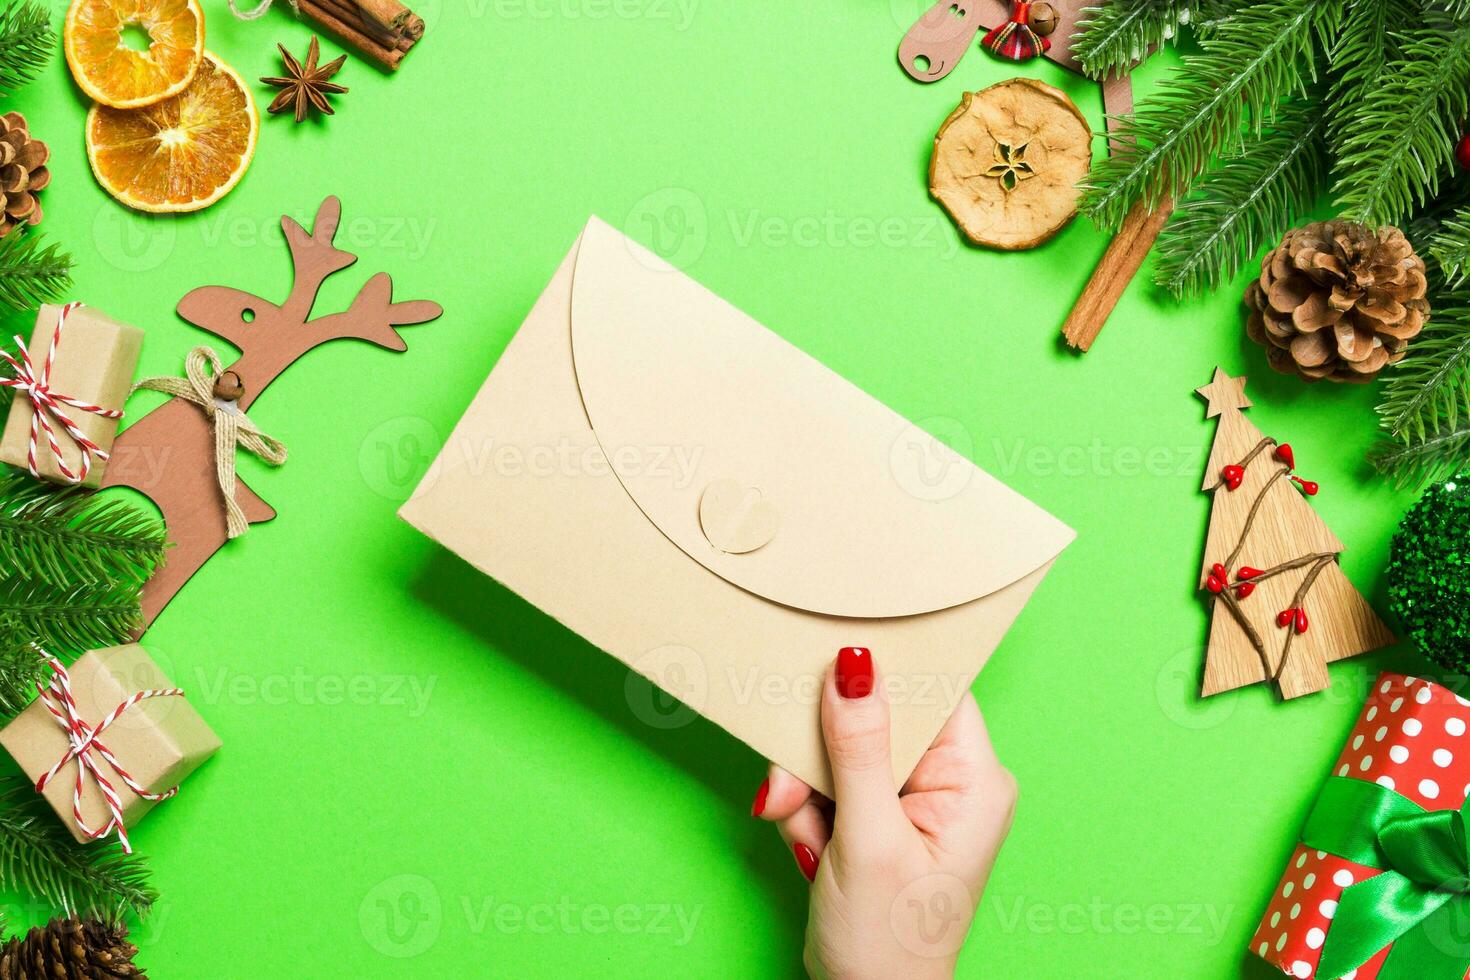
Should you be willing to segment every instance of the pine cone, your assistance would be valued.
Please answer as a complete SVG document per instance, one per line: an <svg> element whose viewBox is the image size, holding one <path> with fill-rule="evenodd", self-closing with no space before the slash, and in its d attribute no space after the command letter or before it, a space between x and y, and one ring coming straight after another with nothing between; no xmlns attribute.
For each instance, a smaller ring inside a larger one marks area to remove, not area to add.
<svg viewBox="0 0 1470 980"><path fill-rule="evenodd" d="M1390 226L1375 231L1355 222L1336 220L1311 224L1288 232L1280 244L1263 258L1261 276L1248 287L1244 299L1251 311L1246 328L1251 339L1265 346L1271 367L1283 373L1295 373L1307 381L1370 382L1384 366L1404 358L1409 341L1420 332L1429 315L1425 266L1401 231Z"/></svg>
<svg viewBox="0 0 1470 980"><path fill-rule="evenodd" d="M24 938L13 938L0 947L0 980L115 980L119 978L146 978L144 971L131 962L137 948L126 940L127 930L122 924L113 925L94 919L57 918L42 927L33 928Z"/></svg>
<svg viewBox="0 0 1470 980"><path fill-rule="evenodd" d="M45 165L49 158L49 149L45 143L30 136L25 118L18 112L9 112L0 117L0 207L0 238L21 224L35 225L42 219L42 210L36 194L50 183L50 173Z"/></svg>

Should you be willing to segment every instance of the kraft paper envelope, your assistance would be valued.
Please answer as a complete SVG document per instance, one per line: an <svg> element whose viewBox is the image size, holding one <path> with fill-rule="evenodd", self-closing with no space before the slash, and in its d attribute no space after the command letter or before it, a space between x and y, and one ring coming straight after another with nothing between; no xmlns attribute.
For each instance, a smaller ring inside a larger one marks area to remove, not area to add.
<svg viewBox="0 0 1470 980"><path fill-rule="evenodd" d="M905 780L1052 563L1074 536L1071 530L848 382L612 228L593 218L535 305L400 516L540 608L824 793L832 789L818 722L820 684L839 647L872 648L892 704L894 782Z"/></svg>

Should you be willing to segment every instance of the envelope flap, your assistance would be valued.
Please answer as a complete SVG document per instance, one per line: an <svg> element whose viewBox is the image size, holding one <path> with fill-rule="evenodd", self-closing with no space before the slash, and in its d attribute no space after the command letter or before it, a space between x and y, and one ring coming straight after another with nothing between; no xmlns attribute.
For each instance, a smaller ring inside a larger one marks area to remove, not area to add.
<svg viewBox="0 0 1470 980"><path fill-rule="evenodd" d="M1031 573L1056 556L1074 536L1070 529L892 411L611 227L593 218L580 240L573 281L571 337L576 375L586 413L612 471L647 518L692 559L733 584L775 602L817 613L853 617L892 617L932 612L985 596Z"/></svg>

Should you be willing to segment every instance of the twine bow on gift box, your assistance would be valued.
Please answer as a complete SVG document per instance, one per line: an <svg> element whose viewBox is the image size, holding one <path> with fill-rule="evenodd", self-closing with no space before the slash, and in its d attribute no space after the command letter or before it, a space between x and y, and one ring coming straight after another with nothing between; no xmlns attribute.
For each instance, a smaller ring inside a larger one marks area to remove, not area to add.
<svg viewBox="0 0 1470 980"><path fill-rule="evenodd" d="M59 660L37 647L52 672L50 686L37 685L41 700L68 736L69 748L60 760L37 780L36 790L41 793L56 775L74 759L78 762L73 794L73 814L78 828L87 838L100 839L115 831L124 852L132 853L123 818L121 802L111 782L102 772L94 755L106 762L130 790L143 799L159 801L173 797L178 791L177 785L162 793L151 793L139 785L100 739L104 732L129 708L142 701L156 697L185 696L179 688L142 690L128 697L104 717L95 727L82 717L72 693L69 671ZM107 823L95 830L87 824L82 813L82 796L88 776L94 779L106 803L110 815Z"/></svg>
<svg viewBox="0 0 1470 980"><path fill-rule="evenodd" d="M122 419L122 411L107 409L52 391L50 387L51 373L67 317L82 303L74 302L61 306L47 357L37 371L23 338L15 337L19 352L18 359L0 350L0 357L15 371L12 378L0 379L0 386L9 387L28 397L33 409L28 450L28 469L33 477L40 478L37 461L39 435L44 430L56 467L66 481L76 485L85 481L90 473L94 460L108 461L109 455L83 433L64 410L63 405L108 419ZM75 472L67 465L52 424L53 419L70 437L81 451L79 471Z"/></svg>
<svg viewBox="0 0 1470 980"><path fill-rule="evenodd" d="M159 391L199 406L212 422L215 439L216 474L226 509L228 536L231 540L246 533L249 526L246 516L236 500L235 449L238 445L271 465L283 465L288 455L284 445L261 431L238 406L240 387L237 383L233 392L226 392L220 380L227 375L217 354L210 347L200 346L191 351L186 360L186 378L165 376L141 380L133 386L133 391L144 389Z"/></svg>
<svg viewBox="0 0 1470 980"><path fill-rule="evenodd" d="M1379 784L1334 775L1325 784L1302 833L1302 844L1366 866L1383 869L1381 873L1351 885L1341 894L1315 975L1324 978L1337 978L1361 966L1392 942L1393 946L1378 975L1378 980L1464 980L1470 960L1470 842L1466 834L1470 800L1458 810L1427 811L1413 801Z"/></svg>

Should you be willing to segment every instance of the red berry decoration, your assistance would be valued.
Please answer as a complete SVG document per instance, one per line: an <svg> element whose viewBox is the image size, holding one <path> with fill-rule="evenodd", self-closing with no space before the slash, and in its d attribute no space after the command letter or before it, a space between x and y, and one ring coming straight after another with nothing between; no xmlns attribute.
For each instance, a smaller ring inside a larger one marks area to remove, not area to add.
<svg viewBox="0 0 1470 980"><path fill-rule="evenodd" d="M1221 563L1214 563L1205 585L1210 592L1218 594L1224 590L1228 583L1228 572Z"/></svg>
<svg viewBox="0 0 1470 980"><path fill-rule="evenodd" d="M1470 132L1461 137L1455 148L1454 154L1456 162L1461 169L1470 170Z"/></svg>
<svg viewBox="0 0 1470 980"><path fill-rule="evenodd" d="M1241 465L1231 464L1226 466L1221 470L1221 475L1229 490L1237 490L1243 481L1244 469Z"/></svg>
<svg viewBox="0 0 1470 980"><path fill-rule="evenodd" d="M1255 585L1253 582L1242 582L1235 586L1237 598L1243 599L1247 597L1254 591Z"/></svg>
<svg viewBox="0 0 1470 980"><path fill-rule="evenodd" d="M1297 608L1295 611L1294 622L1294 626L1296 633L1300 634L1306 632L1308 625L1308 619L1304 608Z"/></svg>
<svg viewBox="0 0 1470 980"><path fill-rule="evenodd" d="M1292 624L1295 618L1295 610L1289 608L1279 612L1276 620L1278 627L1286 627Z"/></svg>
<svg viewBox="0 0 1470 980"><path fill-rule="evenodd" d="M1308 496L1315 496L1319 490L1319 484L1313 481L1308 481L1292 475L1291 479L1298 484L1304 493Z"/></svg>
<svg viewBox="0 0 1470 980"><path fill-rule="evenodd" d="M1237 573L1237 578L1244 580L1250 579L1262 574L1262 571L1249 566L1243 566Z"/></svg>
<svg viewBox="0 0 1470 980"><path fill-rule="evenodd" d="M1287 443L1281 443L1274 449L1274 456L1280 461L1285 463L1290 470L1295 468L1294 454L1291 446Z"/></svg>

